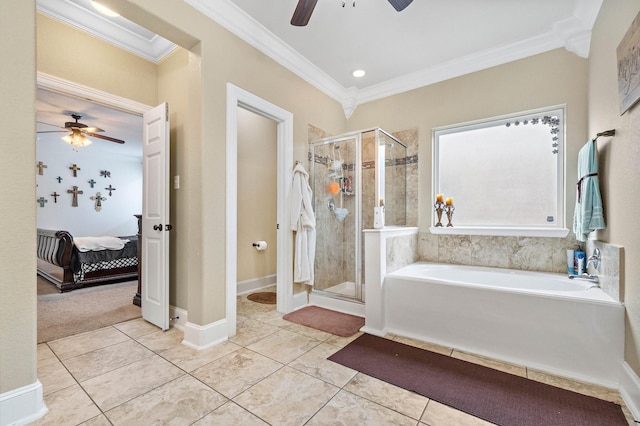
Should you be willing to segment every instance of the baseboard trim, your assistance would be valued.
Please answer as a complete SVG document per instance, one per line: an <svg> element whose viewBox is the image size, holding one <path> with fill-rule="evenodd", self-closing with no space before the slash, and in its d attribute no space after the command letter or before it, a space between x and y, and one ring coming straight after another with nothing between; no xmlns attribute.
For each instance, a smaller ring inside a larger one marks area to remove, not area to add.
<svg viewBox="0 0 640 426"><path fill-rule="evenodd" d="M301 291L303 292L295 293L293 294L292 303L292 311L294 311L306 306L307 306L308 302L308 295L306 291Z"/></svg>
<svg viewBox="0 0 640 426"><path fill-rule="evenodd" d="M384 337L388 333L386 329L381 330L372 328L365 325L360 330L360 331L380 337Z"/></svg>
<svg viewBox="0 0 640 426"><path fill-rule="evenodd" d="M249 293L277 284L277 277L276 273L271 275L265 276L238 282L237 287L237 295L241 295Z"/></svg>
<svg viewBox="0 0 640 426"><path fill-rule="evenodd" d="M188 314L187 310L170 305L169 310L170 320L172 325L179 330L184 331L185 326L188 321Z"/></svg>
<svg viewBox="0 0 640 426"><path fill-rule="evenodd" d="M37 379L35 383L0 394L0 426L15 425L25 425L42 417L49 411L44 402L42 385Z"/></svg>
<svg viewBox="0 0 640 426"><path fill-rule="evenodd" d="M640 422L640 378L629 365L627 362L623 362L622 367L622 371L619 391L627 407L631 412L636 422Z"/></svg>
<svg viewBox="0 0 640 426"><path fill-rule="evenodd" d="M183 329L184 337L182 344L198 350L204 350L224 342L228 339L228 321L223 319L212 323L202 326L188 322L186 322Z"/></svg>

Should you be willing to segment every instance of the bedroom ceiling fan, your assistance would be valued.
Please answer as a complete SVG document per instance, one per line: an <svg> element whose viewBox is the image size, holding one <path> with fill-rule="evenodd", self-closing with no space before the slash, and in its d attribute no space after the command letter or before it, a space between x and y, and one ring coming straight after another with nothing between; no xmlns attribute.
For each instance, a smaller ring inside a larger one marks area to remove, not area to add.
<svg viewBox="0 0 640 426"><path fill-rule="evenodd" d="M299 0L291 20L291 24L295 26L306 26L308 23L318 0ZM413 0L387 0L395 9L395 10L399 12L403 10L412 3ZM355 1L353 3L355 7Z"/></svg>
<svg viewBox="0 0 640 426"><path fill-rule="evenodd" d="M72 146L89 146L92 142L87 136L101 139L121 144L125 143L126 141L99 134L97 132L104 132L104 130L96 127L90 127L78 121L82 116L74 113L70 115L76 122L66 122L64 126L64 130L42 131L36 132L38 133L72 132L61 139Z"/></svg>

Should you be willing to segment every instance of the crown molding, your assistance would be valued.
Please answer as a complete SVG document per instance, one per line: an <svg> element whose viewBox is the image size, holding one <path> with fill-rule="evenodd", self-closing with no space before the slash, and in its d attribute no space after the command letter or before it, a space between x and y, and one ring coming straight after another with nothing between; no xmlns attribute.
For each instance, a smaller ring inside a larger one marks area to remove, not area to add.
<svg viewBox="0 0 640 426"><path fill-rule="evenodd" d="M346 88L296 51L229 0L183 0L189 5L233 33L342 105L346 118L350 117L358 105L432 84L562 47L584 58L588 58L592 30L603 0L575 0L572 16L554 22L550 31L521 41L493 49L489 49L411 73L360 89L353 87ZM173 43L151 33L146 37L79 5L77 0L37 0L38 11L53 18L66 23L153 62L158 63L176 47Z"/></svg>
<svg viewBox="0 0 640 426"><path fill-rule="evenodd" d="M329 96L340 101L346 89L327 74L304 57L229 0L183 0L188 4L262 52Z"/></svg>
<svg viewBox="0 0 640 426"><path fill-rule="evenodd" d="M197 10L204 14L270 57L315 87L342 104L346 117L349 118L359 104L368 102L502 64L562 47L584 58L588 57L592 29L603 0L576 0L572 17L554 22L552 30L534 37L504 46L479 52L361 89L353 87L345 88L273 34L229 0L183 0Z"/></svg>
<svg viewBox="0 0 640 426"><path fill-rule="evenodd" d="M86 8L74 1L68 0L37 0L37 10L42 14L86 32L102 40L115 45L147 60L157 64L175 49L175 44L130 22L126 26L122 24L125 18L108 18L92 10Z"/></svg>
<svg viewBox="0 0 640 426"><path fill-rule="evenodd" d="M550 34L540 36L494 49L478 52L422 70L411 73L377 84L359 90L357 104L362 104L429 85L517 60L562 47L562 43Z"/></svg>

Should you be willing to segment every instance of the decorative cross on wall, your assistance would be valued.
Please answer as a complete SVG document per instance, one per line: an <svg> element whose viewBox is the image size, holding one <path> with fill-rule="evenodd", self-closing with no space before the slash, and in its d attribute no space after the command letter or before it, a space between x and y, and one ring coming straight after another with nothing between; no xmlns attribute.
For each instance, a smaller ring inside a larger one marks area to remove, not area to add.
<svg viewBox="0 0 640 426"><path fill-rule="evenodd" d="M95 196L91 196L90 199L95 201L95 209L97 212L101 211L102 203L102 201L106 201L108 199L107 198L102 196L100 192L97 192Z"/></svg>
<svg viewBox="0 0 640 426"><path fill-rule="evenodd" d="M77 186L73 186L72 188L74 189L70 190L67 190L67 193L73 194L72 203L72 207L78 207L78 194L83 194L83 191L80 190L79 191Z"/></svg>
<svg viewBox="0 0 640 426"><path fill-rule="evenodd" d="M54 203L57 203L57 197L61 195L59 194L58 193L54 191L55 192L50 195L54 198Z"/></svg>
<svg viewBox="0 0 640 426"><path fill-rule="evenodd" d="M100 172L100 176L102 176L106 178L109 177L111 177L111 172L107 170L101 170Z"/></svg>
<svg viewBox="0 0 640 426"><path fill-rule="evenodd" d="M97 181L95 181L92 179L87 182L89 183L91 188L94 188L94 186L96 182Z"/></svg>
<svg viewBox="0 0 640 426"><path fill-rule="evenodd" d="M38 169L38 173L39 175L43 175L43 169L49 167L46 165L41 161L39 161L36 165Z"/></svg>
<svg viewBox="0 0 640 426"><path fill-rule="evenodd" d="M62 183L60 182L64 179L63 178L59 176L55 179L58 180L58 183Z"/></svg>
<svg viewBox="0 0 640 426"><path fill-rule="evenodd" d="M112 191L115 191L116 189L115 187L114 189L110 183L109 187L108 187L104 189L109 191L109 196L112 196Z"/></svg>
<svg viewBox="0 0 640 426"><path fill-rule="evenodd" d="M75 164L68 168L73 171L73 176L76 177L77 177L77 171L82 170Z"/></svg>
<svg viewBox="0 0 640 426"><path fill-rule="evenodd" d="M45 198L41 196L41 197L36 200L40 205L41 208L45 207L45 203L49 202Z"/></svg>

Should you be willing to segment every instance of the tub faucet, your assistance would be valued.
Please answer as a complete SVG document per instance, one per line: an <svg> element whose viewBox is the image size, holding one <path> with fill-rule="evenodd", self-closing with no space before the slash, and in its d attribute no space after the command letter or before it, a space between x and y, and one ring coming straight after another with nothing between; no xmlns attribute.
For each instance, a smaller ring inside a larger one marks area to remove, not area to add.
<svg viewBox="0 0 640 426"><path fill-rule="evenodd" d="M594 283L598 286L599 286L599 278L597 275L587 274L589 273L584 273L580 275L569 275L568 277L569 279L582 280Z"/></svg>
<svg viewBox="0 0 640 426"><path fill-rule="evenodd" d="M588 271L588 267L591 263L597 272L598 271L600 267L601 263L600 250L597 248L595 248L592 255L587 259L587 263L585 267Z"/></svg>

